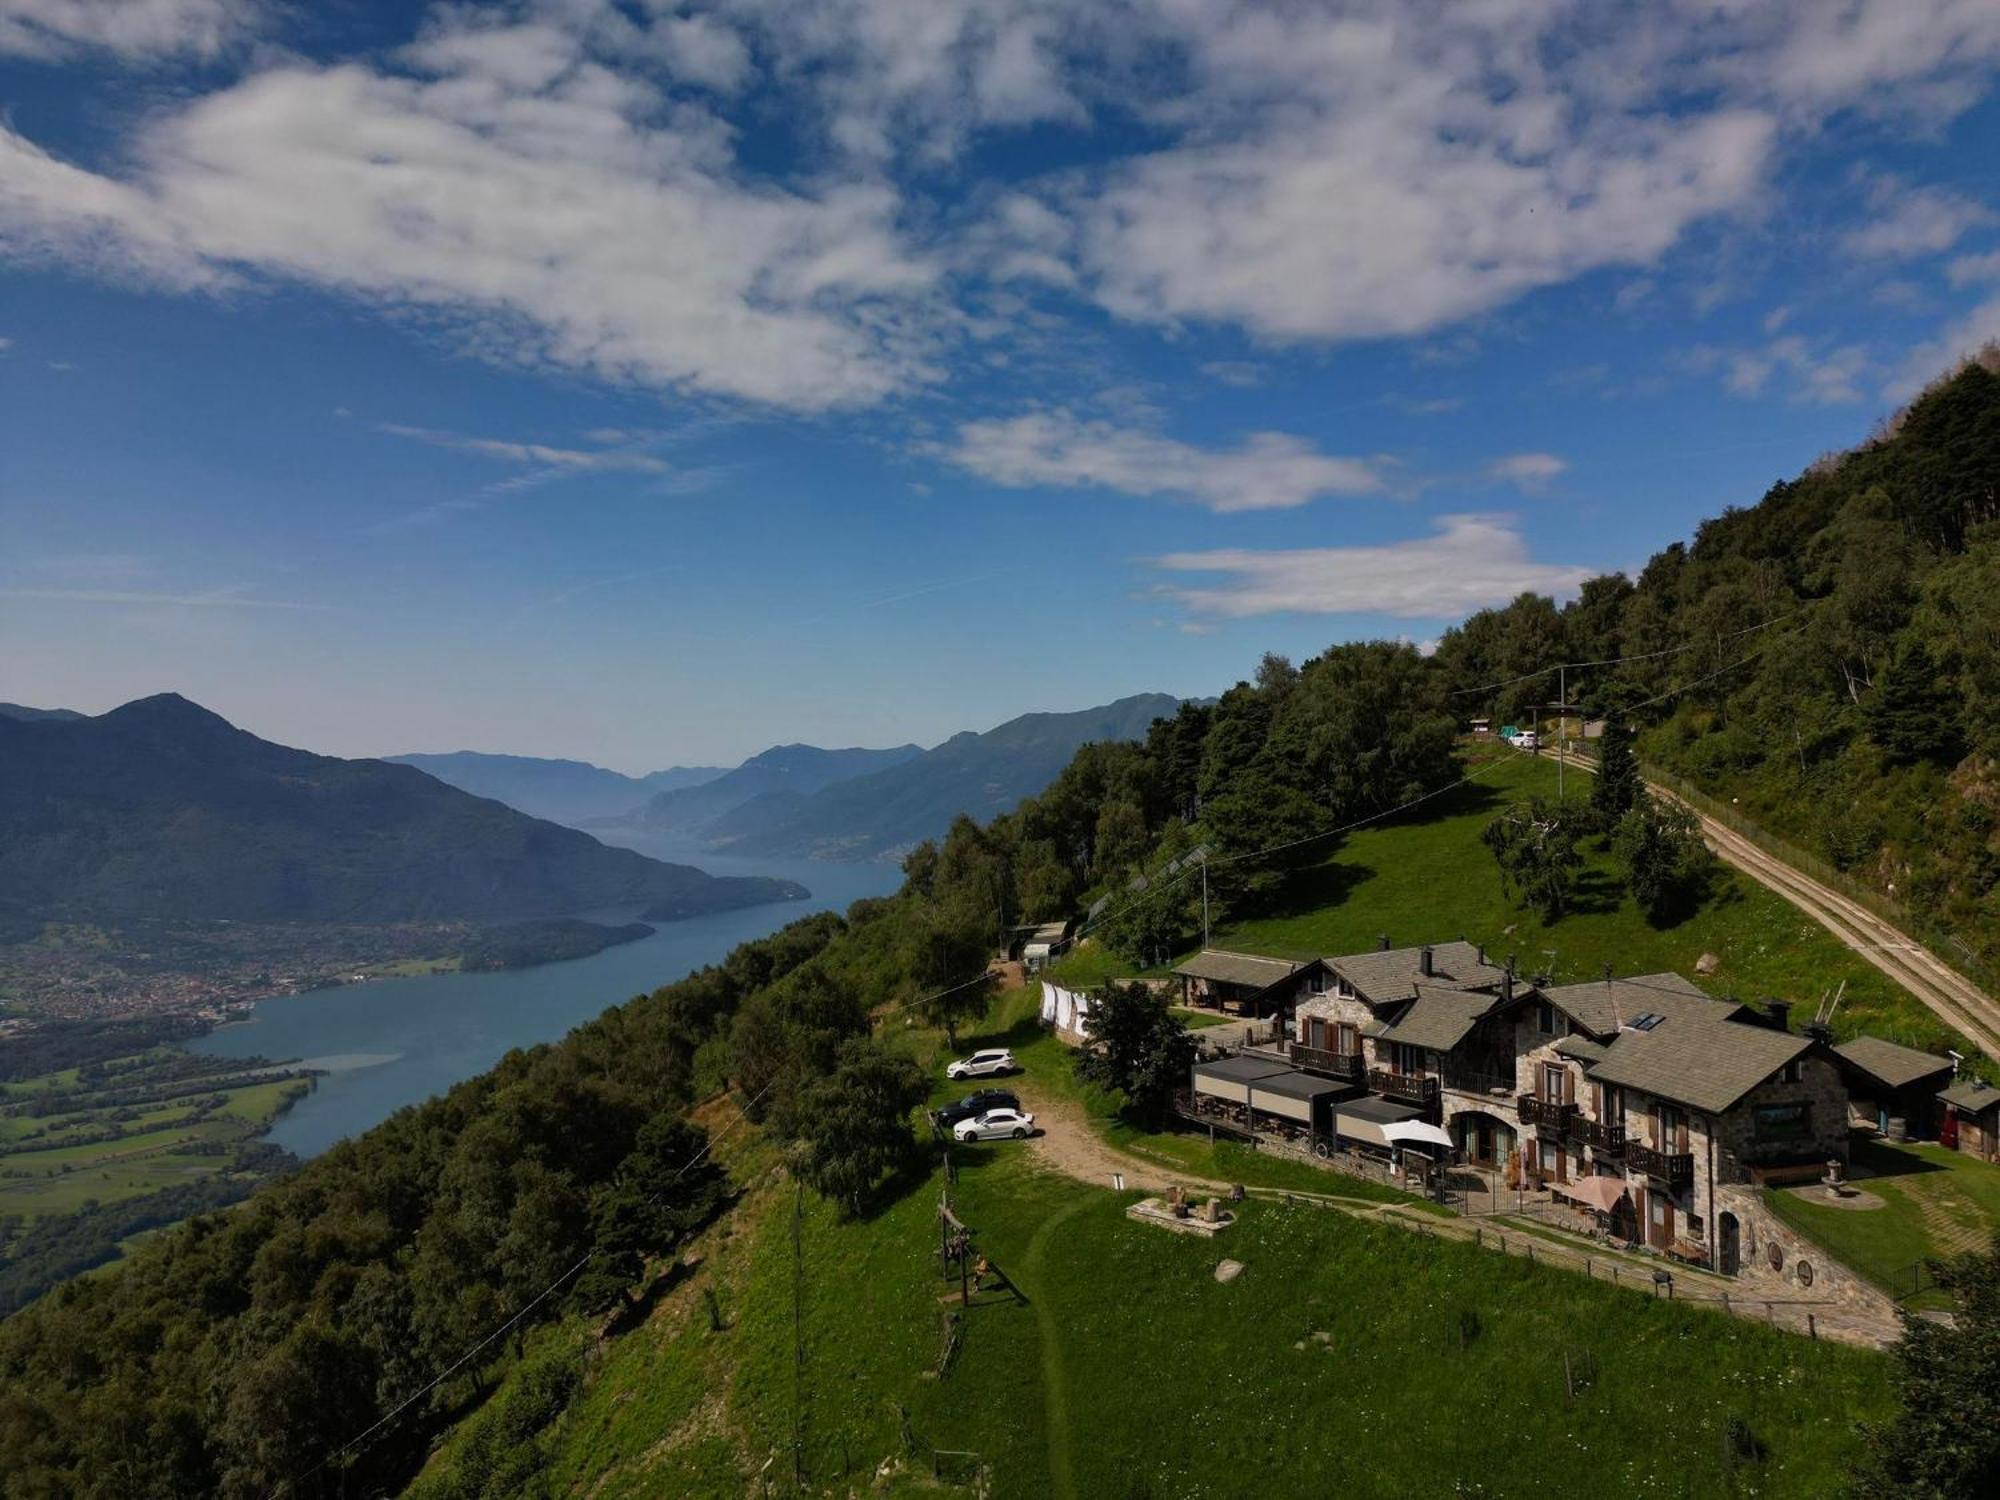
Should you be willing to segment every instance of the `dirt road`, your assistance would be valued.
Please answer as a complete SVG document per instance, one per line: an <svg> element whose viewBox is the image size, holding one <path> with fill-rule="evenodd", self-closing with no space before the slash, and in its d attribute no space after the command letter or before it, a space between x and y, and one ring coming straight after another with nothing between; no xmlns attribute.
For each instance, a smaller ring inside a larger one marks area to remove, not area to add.
<svg viewBox="0 0 2000 1500"><path fill-rule="evenodd" d="M2000 1004L1920 944L1865 907L1799 871L1720 822L1687 805L1666 788L1647 783L1655 795L1687 807L1698 819L1705 839L1721 858L1777 893L1918 998L1938 1016L1981 1047L1989 1055L2000 1059ZM1562 757L1566 765L1594 775L1594 762L1572 755Z"/></svg>

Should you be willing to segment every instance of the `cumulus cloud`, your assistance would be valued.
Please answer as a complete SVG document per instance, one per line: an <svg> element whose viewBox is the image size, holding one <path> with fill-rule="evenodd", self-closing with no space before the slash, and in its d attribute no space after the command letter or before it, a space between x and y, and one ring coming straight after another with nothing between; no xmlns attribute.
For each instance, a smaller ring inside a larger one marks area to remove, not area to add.
<svg viewBox="0 0 2000 1500"><path fill-rule="evenodd" d="M1518 532L1503 516L1452 515L1439 518L1433 536L1383 545L1280 550L1227 549L1169 554L1153 560L1158 568L1174 574L1220 575L1208 584L1163 584L1162 592L1199 616L1236 618L1281 613L1390 615L1401 618L1456 619L1482 608L1503 604L1526 590L1559 596L1573 594L1596 569L1535 562Z"/></svg>
<svg viewBox="0 0 2000 1500"><path fill-rule="evenodd" d="M1487 465L1485 472L1490 479L1512 484L1526 491L1540 491L1569 468L1566 460L1557 455L1544 452L1523 452L1496 458Z"/></svg>
<svg viewBox="0 0 2000 1500"><path fill-rule="evenodd" d="M1147 430L1080 418L1063 408L962 424L954 440L930 451L982 477L1006 487L1104 488L1128 495L1189 501L1219 512L1294 508L1324 496L1368 494L1384 488L1379 474L1364 460L1323 454L1305 439L1279 432L1254 432L1232 449L1205 449Z"/></svg>
<svg viewBox="0 0 2000 1500"><path fill-rule="evenodd" d="M1897 176L1861 171L1854 175L1871 212L1868 221L1848 231L1842 238L1843 247L1854 256L1875 259L1907 259L1948 251L1965 233L1992 220L1993 214L1980 203L1948 190L1931 186L1913 186Z"/></svg>
<svg viewBox="0 0 2000 1500"><path fill-rule="evenodd" d="M252 32L262 19L263 6L256 0L0 0L0 53L55 59L86 50L102 50L130 59L184 56L209 59Z"/></svg>
<svg viewBox="0 0 2000 1500"><path fill-rule="evenodd" d="M151 119L132 146L133 169L119 177L60 162L0 124L0 248L184 286L222 285L255 271L459 319L474 346L502 358L541 360L604 377L812 410L873 401L933 374L911 314L937 273L897 230L898 196L884 183L849 176L794 191L742 179L721 121L688 103L666 109L652 85L591 59L581 38L456 21L419 41L395 72L362 65L278 67Z"/></svg>

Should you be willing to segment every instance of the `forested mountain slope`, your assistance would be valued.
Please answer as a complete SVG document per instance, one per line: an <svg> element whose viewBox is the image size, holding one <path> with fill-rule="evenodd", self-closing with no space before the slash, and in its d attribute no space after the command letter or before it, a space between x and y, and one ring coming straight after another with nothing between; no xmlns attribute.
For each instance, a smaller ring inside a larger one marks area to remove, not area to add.
<svg viewBox="0 0 2000 1500"><path fill-rule="evenodd" d="M1637 658L1567 673L1570 698L1597 712L1632 704L1642 757L1686 778L1894 901L1950 958L2000 967L2000 394L1993 358L1942 379L1871 441L1773 486L1756 506L1726 511L1653 557L1637 578L1596 578L1564 609L1533 595L1472 617L1442 639L1434 660L1459 710L1516 720L1557 695L1557 677L1533 674L1555 663Z"/></svg>
<svg viewBox="0 0 2000 1500"><path fill-rule="evenodd" d="M920 746L909 744L882 749L866 748L827 749L799 743L770 747L722 776L695 786L660 792L618 823L649 833L699 833L708 823L759 797L802 798L847 779L867 775L915 758L923 752Z"/></svg>
<svg viewBox="0 0 2000 1500"><path fill-rule="evenodd" d="M137 919L359 924L428 921L507 922L622 904L661 903L679 916L797 897L794 883L756 878L717 879L691 867L665 864L452 788L410 767L322 756L263 741L175 694L139 700L91 719L0 720L0 913L55 921L117 924Z"/></svg>

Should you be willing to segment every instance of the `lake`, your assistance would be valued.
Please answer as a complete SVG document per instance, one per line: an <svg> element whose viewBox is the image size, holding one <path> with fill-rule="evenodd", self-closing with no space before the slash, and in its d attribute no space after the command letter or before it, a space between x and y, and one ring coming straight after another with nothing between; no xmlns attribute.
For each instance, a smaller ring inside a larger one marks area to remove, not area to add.
<svg viewBox="0 0 2000 1500"><path fill-rule="evenodd" d="M631 845L660 858L695 864L712 874L762 874L795 879L812 891L810 900L760 906L657 925L653 936L581 959L518 970L380 980L262 1001L247 1024L229 1026L188 1044L191 1052L301 1060L325 1071L314 1092L280 1118L266 1138L306 1158L490 1067L510 1049L552 1041L606 1009L718 961L735 947L817 910L843 910L856 899L892 893L902 880L896 865L789 861L746 861L651 846L634 839ZM588 914L599 921L631 921L636 911Z"/></svg>

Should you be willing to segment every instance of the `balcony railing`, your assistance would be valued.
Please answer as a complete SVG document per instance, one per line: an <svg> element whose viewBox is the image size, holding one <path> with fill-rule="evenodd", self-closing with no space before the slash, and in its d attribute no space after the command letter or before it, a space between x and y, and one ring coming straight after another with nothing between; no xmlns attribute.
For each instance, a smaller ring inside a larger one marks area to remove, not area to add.
<svg viewBox="0 0 2000 1500"><path fill-rule="evenodd" d="M1622 1122L1608 1123L1579 1116L1570 1122L1570 1133L1583 1145L1604 1155L1618 1157L1625 1153L1628 1143Z"/></svg>
<svg viewBox="0 0 2000 1500"><path fill-rule="evenodd" d="M1671 1184L1684 1184L1691 1181L1693 1173L1693 1155L1685 1152L1664 1152L1637 1142L1630 1142L1626 1148L1627 1167Z"/></svg>
<svg viewBox="0 0 2000 1500"><path fill-rule="evenodd" d="M1550 1127L1560 1132L1568 1129L1568 1123L1577 1113L1577 1104L1546 1100L1534 1094L1521 1094L1517 1100L1518 1117L1521 1123Z"/></svg>
<svg viewBox="0 0 2000 1500"><path fill-rule="evenodd" d="M1514 1093L1517 1081L1512 1074L1490 1073L1471 1069L1446 1066L1441 1083L1445 1089L1462 1093L1491 1097Z"/></svg>
<svg viewBox="0 0 2000 1500"><path fill-rule="evenodd" d="M1392 1070L1379 1068L1368 1071L1368 1085L1371 1090L1387 1098L1417 1105L1428 1105L1437 1099L1439 1088L1439 1080L1432 1076L1402 1073Z"/></svg>
<svg viewBox="0 0 2000 1500"><path fill-rule="evenodd" d="M1363 1056L1359 1053L1344 1053L1293 1043L1289 1049L1289 1057L1292 1064L1297 1067L1347 1081L1359 1081L1365 1072Z"/></svg>

